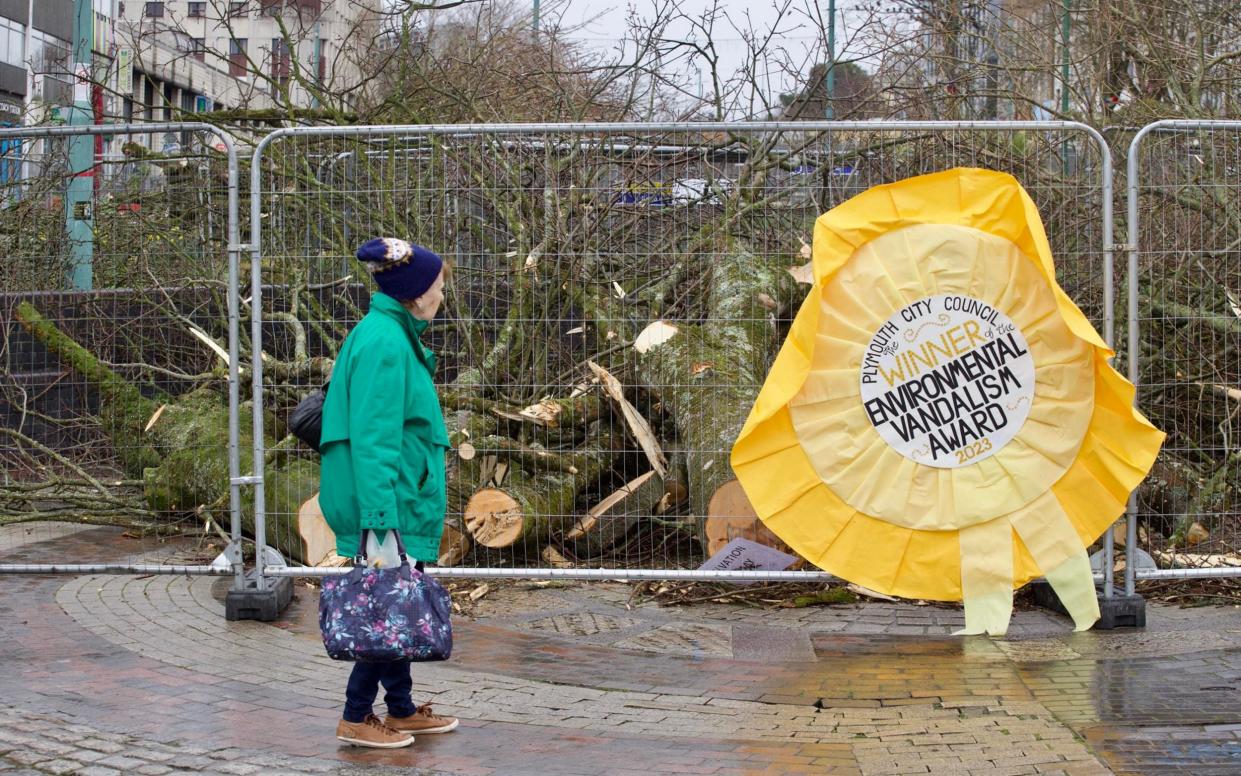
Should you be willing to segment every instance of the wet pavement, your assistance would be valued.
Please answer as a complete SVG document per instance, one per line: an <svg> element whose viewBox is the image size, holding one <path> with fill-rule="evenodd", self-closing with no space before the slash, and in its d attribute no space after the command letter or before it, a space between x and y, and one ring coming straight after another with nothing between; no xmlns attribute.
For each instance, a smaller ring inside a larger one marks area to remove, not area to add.
<svg viewBox="0 0 1241 776"><path fill-rule="evenodd" d="M0 592L0 773L165 774L397 773L410 774L874 774L1241 774L1241 609L1149 607L1146 630L1072 633L1068 621L1042 610L1019 611L1008 639L951 636L963 623L959 609L880 602L801 609L759 609L738 605L628 606L631 589L619 583L493 583L470 619L457 619L455 655L449 663L414 666L415 698L462 717L462 727L450 735L421 737L409 750L365 751L338 746L332 735L349 666L327 659L318 640L315 591L303 586L282 621L272 624L224 622L222 599L228 580L160 576L4 577ZM36 562L55 556L99 561L131 555L134 543L111 528L43 533L44 542L0 536L1 560Z"/></svg>

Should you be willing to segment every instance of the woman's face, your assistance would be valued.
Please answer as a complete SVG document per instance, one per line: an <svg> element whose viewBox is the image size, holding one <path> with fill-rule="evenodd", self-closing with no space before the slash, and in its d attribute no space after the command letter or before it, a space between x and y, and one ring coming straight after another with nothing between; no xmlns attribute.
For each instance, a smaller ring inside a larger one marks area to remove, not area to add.
<svg viewBox="0 0 1241 776"><path fill-rule="evenodd" d="M432 320L437 314L444 299L443 291L445 278L444 272L442 269L436 279L428 290L421 296L404 306L417 318L427 321Z"/></svg>

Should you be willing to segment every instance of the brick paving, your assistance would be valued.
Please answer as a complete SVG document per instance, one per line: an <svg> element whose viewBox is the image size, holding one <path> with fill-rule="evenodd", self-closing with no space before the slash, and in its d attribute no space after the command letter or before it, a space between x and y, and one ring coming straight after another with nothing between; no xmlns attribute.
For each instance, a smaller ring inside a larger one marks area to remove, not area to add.
<svg viewBox="0 0 1241 776"><path fill-rule="evenodd" d="M226 623L221 599L229 581L208 578L97 576L89 577L9 577L0 592L0 698L0 773L253 773L620 774L693 773L974 774L1241 773L1241 613L1225 610L1151 610L1151 627L1142 633L1072 634L1063 620L1043 611L1018 612L1011 640L950 637L960 610L888 603L796 610L756 610L739 607L627 607L628 588L622 585L495 583L471 620L459 619L453 661L415 666L415 698L462 717L462 728L447 736L424 736L410 749L387 752L340 748L332 735L349 666L327 659L318 640L314 592L304 586L279 624ZM37 561L50 553L100 561L134 553L128 540L108 528L20 543L0 540L4 560Z"/></svg>

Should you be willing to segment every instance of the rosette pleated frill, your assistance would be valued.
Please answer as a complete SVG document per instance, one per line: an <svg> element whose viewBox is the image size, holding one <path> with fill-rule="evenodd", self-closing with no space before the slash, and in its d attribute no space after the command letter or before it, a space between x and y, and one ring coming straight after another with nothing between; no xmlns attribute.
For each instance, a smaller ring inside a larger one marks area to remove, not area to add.
<svg viewBox="0 0 1241 776"><path fill-rule="evenodd" d="M1057 282L1050 247L1034 202L1011 175L981 169L955 169L872 188L818 218L813 237L814 281L732 451L732 467L757 513L774 533L809 561L830 573L881 592L909 598L965 602L965 633L1006 633L1014 589L1039 576L1047 577L1081 631L1099 618L1087 547L1114 522L1154 462L1164 436L1134 406L1134 387L1108 364L1113 353Z"/></svg>

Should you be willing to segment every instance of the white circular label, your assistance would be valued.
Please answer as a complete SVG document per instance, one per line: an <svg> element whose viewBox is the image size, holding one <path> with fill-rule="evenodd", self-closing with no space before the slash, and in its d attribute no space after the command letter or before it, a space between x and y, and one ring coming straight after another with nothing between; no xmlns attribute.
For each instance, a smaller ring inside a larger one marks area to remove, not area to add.
<svg viewBox="0 0 1241 776"><path fill-rule="evenodd" d="M994 455L1016 435L1028 417L1034 397L1035 368L1024 336L1004 313L984 302L964 295L935 295L913 302L890 317L873 335L865 352L860 373L861 396L869 421L890 446L914 462L940 468L956 468L973 464Z"/></svg>

